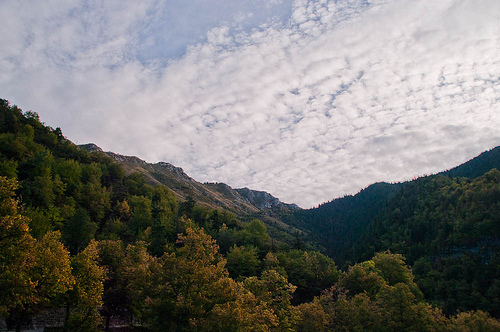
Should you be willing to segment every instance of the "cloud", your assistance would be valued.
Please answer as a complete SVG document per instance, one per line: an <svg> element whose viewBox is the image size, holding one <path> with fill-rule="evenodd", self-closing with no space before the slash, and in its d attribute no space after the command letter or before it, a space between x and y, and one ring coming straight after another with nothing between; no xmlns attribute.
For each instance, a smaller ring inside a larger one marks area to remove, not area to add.
<svg viewBox="0 0 500 332"><path fill-rule="evenodd" d="M471 0L421 1L302 0L269 2L250 0L229 7L221 14L222 2L211 0L210 17L196 25L200 12L186 4L177 9L162 2L119 2L85 6L80 3L53 3L43 8L21 8L17 2L7 2L0 12L20 15L3 15L13 33L0 35L12 48L0 50L0 68L5 74L0 80L0 88L3 94L21 107L36 110L51 126L61 126L68 137L79 143L93 141L105 148L120 153L137 155L149 161L167 161L184 168L187 173L199 181L222 181L234 186L265 190L285 201L308 207L347 193L353 193L375 181L399 181L452 167L500 143L500 62L499 58L500 4L494 0L477 3ZM171 49L160 32L180 25L193 33L176 41ZM186 21L168 22L173 13L186 14ZM255 14L245 17L245 10Z"/></svg>

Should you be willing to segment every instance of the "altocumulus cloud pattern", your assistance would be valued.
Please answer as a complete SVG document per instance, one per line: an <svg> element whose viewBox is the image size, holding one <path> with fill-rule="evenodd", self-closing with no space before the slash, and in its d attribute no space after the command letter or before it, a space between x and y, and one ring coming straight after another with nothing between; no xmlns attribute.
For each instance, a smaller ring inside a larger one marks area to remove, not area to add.
<svg viewBox="0 0 500 332"><path fill-rule="evenodd" d="M500 143L500 2L496 0L362 0L274 1L252 0L233 2L217 0L180 1L51 1L36 3L29 1L3 1L0 5L0 39L3 46L0 52L0 89L2 96L23 108L36 110L48 125L61 127L68 138L78 143L94 142L105 149L124 154L136 155L149 161L167 161L182 167L196 180L225 182L233 186L265 190L285 201L309 207L347 193L354 193L375 181L398 181L442 170L460 163Z"/></svg>

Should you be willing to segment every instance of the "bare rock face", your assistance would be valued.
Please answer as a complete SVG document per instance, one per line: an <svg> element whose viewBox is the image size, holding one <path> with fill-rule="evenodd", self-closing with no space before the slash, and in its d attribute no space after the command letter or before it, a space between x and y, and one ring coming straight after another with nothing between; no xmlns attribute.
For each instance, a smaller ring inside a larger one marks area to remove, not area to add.
<svg viewBox="0 0 500 332"><path fill-rule="evenodd" d="M179 177L184 178L190 181L195 181L185 173L182 168L178 167L166 162L159 162L155 164L157 167L162 168L168 171L173 173Z"/></svg>
<svg viewBox="0 0 500 332"><path fill-rule="evenodd" d="M298 205L292 204L282 203L279 199L266 192L262 191L251 190L251 189L245 187L240 189L235 189L241 196L245 198L253 205L261 209L276 209L276 208L280 209L284 208L299 209Z"/></svg>

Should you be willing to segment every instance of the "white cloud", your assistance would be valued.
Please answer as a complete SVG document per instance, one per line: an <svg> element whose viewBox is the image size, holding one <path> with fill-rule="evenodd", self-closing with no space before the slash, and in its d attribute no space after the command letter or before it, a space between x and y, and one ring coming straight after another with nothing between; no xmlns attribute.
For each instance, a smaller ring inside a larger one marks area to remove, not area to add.
<svg viewBox="0 0 500 332"><path fill-rule="evenodd" d="M54 126L61 126L69 138L81 143L91 141L119 153L137 155L150 161L164 160L180 166L198 181L222 181L234 186L265 190L285 201L308 207L347 193L353 193L375 181L398 181L448 168L500 143L500 56L500 2L487 0L480 3L470 0L330 1L326 0L274 1L250 0L224 7L227 2L211 0L202 9L213 17L200 22L200 9L183 5L169 7L168 2L107 2L85 6L78 2L62 2L31 8L7 1L0 5L0 18L9 23L0 34L0 42L12 46L0 50L1 94L23 108L38 111L43 120ZM175 40L171 36L165 39L160 32L176 28L177 23L192 34ZM169 23L172 13L185 14L185 19ZM182 57L170 58L182 48L186 50ZM204 28L206 37L200 41L199 34ZM288 9L290 19L281 21ZM161 42L174 41L172 48Z"/></svg>

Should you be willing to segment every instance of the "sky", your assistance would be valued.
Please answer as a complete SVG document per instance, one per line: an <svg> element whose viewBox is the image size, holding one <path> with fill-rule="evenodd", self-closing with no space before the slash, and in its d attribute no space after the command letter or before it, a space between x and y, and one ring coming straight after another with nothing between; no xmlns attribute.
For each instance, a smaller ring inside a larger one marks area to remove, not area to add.
<svg viewBox="0 0 500 332"><path fill-rule="evenodd" d="M201 182L224 182L235 188L247 187L268 192L284 201L308 208L347 194L353 194L373 183L402 181L448 169L500 144L500 0L153 0L137 1L1 0L0 8L0 96L26 111L36 111L47 125L61 128L65 136L77 144L93 142L105 150L125 155L134 155L149 162L164 161L183 168L188 175Z"/></svg>

